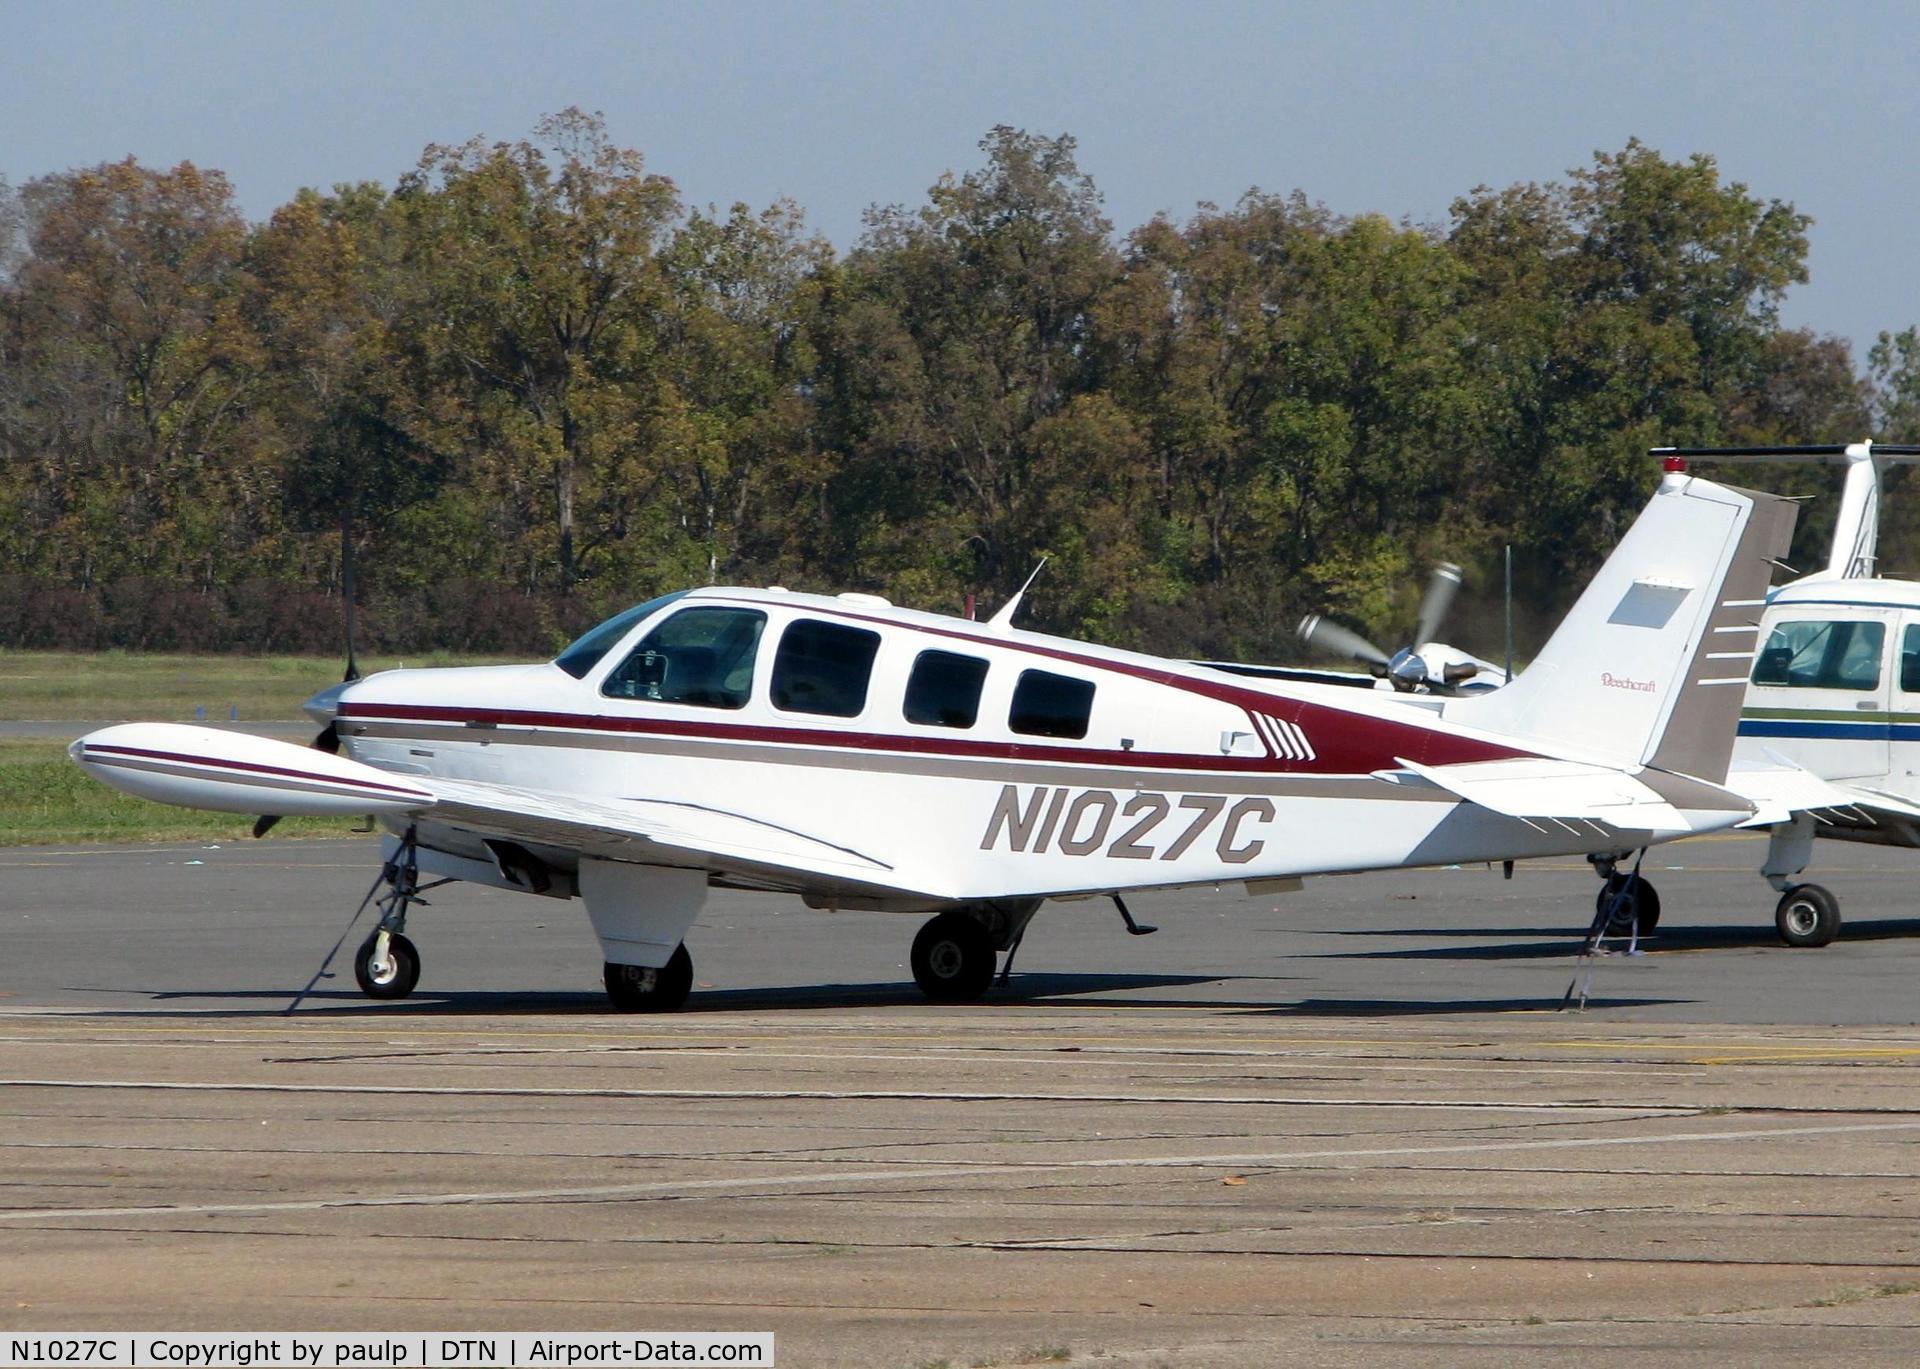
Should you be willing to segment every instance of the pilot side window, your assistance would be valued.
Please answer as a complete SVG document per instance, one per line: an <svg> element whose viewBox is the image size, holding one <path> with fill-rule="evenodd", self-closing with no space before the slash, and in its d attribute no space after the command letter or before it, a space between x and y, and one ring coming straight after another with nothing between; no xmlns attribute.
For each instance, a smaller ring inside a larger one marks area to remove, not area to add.
<svg viewBox="0 0 1920 1369"><path fill-rule="evenodd" d="M1756 659L1751 682L1765 686L1873 691L1879 684L1885 633L1882 623L1858 621L1801 621L1779 623Z"/></svg>
<svg viewBox="0 0 1920 1369"><path fill-rule="evenodd" d="M800 619L791 623L782 635L772 670L771 694L773 705L781 710L853 718L864 710L874 658L880 641L878 632L818 620Z"/></svg>
<svg viewBox="0 0 1920 1369"><path fill-rule="evenodd" d="M904 714L907 721L916 724L964 729L973 727L977 721L980 698L988 667L987 660L949 652L928 649L917 656L908 680L904 704Z"/></svg>
<svg viewBox="0 0 1920 1369"><path fill-rule="evenodd" d="M1022 671L1015 689L1009 717L1010 730L1020 734L1073 739L1083 739L1087 733L1095 687L1091 682L1038 670Z"/></svg>
<svg viewBox="0 0 1920 1369"><path fill-rule="evenodd" d="M602 693L609 697L731 709L744 708L750 694L757 648L767 617L757 610L722 607L689 607L672 615L648 633L603 685Z"/></svg>

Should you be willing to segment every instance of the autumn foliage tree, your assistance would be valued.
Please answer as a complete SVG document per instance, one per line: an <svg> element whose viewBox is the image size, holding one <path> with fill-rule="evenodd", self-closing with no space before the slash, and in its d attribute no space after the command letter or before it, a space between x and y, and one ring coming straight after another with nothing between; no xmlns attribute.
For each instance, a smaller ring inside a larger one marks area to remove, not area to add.
<svg viewBox="0 0 1920 1369"><path fill-rule="evenodd" d="M1671 159L1636 141L1550 182L1468 190L1438 226L1338 213L1304 195L1257 192L1117 233L1072 138L993 128L974 167L939 176L918 203L876 207L844 254L811 232L797 204L690 207L595 115L569 108L518 141L432 146L399 181L302 192L261 225L244 222L219 172L112 162L0 188L0 642L267 645L256 602L338 600L352 553L375 642L539 651L606 608L689 583L740 581L878 590L908 604L953 610L969 592L997 601L1049 558L1028 608L1035 624L1159 650L1290 658L1299 613L1332 609L1387 640L1408 627L1425 564L1444 556L1483 576L1514 543L1527 605L1560 605L1645 498L1651 444L1912 438L1920 420L1920 341L1898 318L1862 366L1844 341L1780 326L1780 301L1806 274L1808 216L1724 179L1711 156ZM1920 525L1894 497L1882 558L1920 564ZM303 609L273 618L286 639L332 648L336 617ZM1817 495L1830 472L1752 472L1757 484ZM1830 527L1829 499L1803 518L1802 560Z"/></svg>

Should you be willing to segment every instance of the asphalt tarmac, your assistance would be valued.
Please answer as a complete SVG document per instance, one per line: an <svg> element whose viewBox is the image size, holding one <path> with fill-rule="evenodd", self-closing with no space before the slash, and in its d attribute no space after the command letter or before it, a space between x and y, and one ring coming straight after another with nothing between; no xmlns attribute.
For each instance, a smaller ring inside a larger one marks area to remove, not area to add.
<svg viewBox="0 0 1920 1369"><path fill-rule="evenodd" d="M916 918L807 912L795 900L717 894L690 939L698 986L686 1013L642 1019L605 1012L594 944L579 906L454 886L414 917L425 968L416 998L388 1005L359 998L344 961L288 1014L373 877L372 842L235 841L218 845L0 852L0 1328L774 1330L782 1365L1440 1363L1887 1362L1920 1354L1920 921L1909 915L1920 852L1820 846L1816 875L1842 898L1844 939L1821 952L1778 947L1754 841L1707 839L1650 854L1666 915L1646 954L1574 961L1597 884L1577 863L1320 879L1279 898L1202 890L1130 901L1159 934L1132 939L1105 903L1052 905L1035 921L1007 988L964 1010L924 1005L903 966ZM1570 983L1589 988L1586 1011L1557 1011Z"/></svg>

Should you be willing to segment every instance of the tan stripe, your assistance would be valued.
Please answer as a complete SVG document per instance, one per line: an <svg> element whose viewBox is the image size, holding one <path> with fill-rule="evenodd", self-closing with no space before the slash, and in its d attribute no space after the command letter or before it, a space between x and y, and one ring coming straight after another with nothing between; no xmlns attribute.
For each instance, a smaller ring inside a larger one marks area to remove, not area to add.
<svg viewBox="0 0 1920 1369"><path fill-rule="evenodd" d="M1437 789L1391 784L1365 776L1253 775L1231 772L1132 769L986 758L919 756L829 748L782 746L628 734L587 734L544 729L522 731L506 727L482 732L456 724L439 725L367 720L345 727L349 743L361 736L400 741L542 747L620 752L699 759L718 759L800 767L1021 784L1052 784L1134 790L1222 793L1403 802L1457 802L1453 796Z"/></svg>

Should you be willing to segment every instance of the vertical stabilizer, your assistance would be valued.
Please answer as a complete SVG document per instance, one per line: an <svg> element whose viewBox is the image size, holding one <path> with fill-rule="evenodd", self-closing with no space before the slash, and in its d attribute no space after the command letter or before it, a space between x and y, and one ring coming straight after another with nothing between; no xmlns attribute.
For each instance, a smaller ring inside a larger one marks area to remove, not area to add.
<svg viewBox="0 0 1920 1369"><path fill-rule="evenodd" d="M1773 564L1788 548L1797 510L1791 501L1671 472L1541 652L1514 682L1494 692L1449 703L1448 719L1626 768L1648 765L1718 784L1726 775Z"/></svg>
<svg viewBox="0 0 1920 1369"><path fill-rule="evenodd" d="M1848 444L1844 450L1847 466L1827 572L1830 578L1872 578L1875 568L1880 497L1881 463L1875 458L1871 443Z"/></svg>

